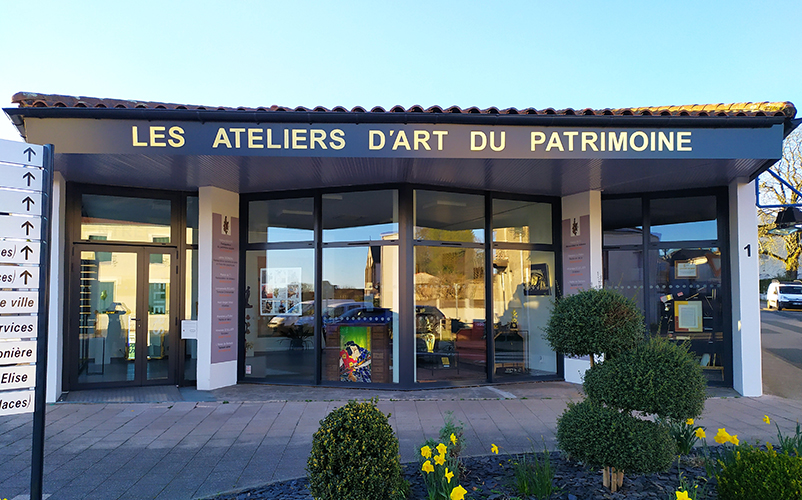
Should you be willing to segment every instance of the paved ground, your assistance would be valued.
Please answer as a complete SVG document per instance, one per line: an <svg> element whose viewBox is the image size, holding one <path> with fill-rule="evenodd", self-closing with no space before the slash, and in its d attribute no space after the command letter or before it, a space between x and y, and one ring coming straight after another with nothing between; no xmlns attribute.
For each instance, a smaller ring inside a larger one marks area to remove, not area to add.
<svg viewBox="0 0 802 500"><path fill-rule="evenodd" d="M376 392L356 390L255 385L240 385L207 393L171 388L149 388L70 394L69 401L93 400L89 403L68 402L48 406L44 491L55 499L192 499L234 489L303 475L313 433L326 413L349 398L379 397L381 410L392 413L391 422L400 440L402 460L413 460L417 447L426 437L435 437L447 411L466 424L467 454L486 454L492 442L509 452L526 451L531 441L540 447L541 437L550 448L554 446L555 421L568 401L580 399L579 386L560 382L402 392ZM802 401L768 396L757 398L739 398L730 390L713 390L700 423L713 433L722 426L742 440L776 441L776 428L761 422L766 413L788 433L802 416ZM28 498L30 460L31 416L0 417L0 498L17 499Z"/></svg>
<svg viewBox="0 0 802 500"><path fill-rule="evenodd" d="M761 312L763 376L763 387L764 393L795 399L802 399L802 310L789 310L785 309L781 311L766 309L765 304Z"/></svg>

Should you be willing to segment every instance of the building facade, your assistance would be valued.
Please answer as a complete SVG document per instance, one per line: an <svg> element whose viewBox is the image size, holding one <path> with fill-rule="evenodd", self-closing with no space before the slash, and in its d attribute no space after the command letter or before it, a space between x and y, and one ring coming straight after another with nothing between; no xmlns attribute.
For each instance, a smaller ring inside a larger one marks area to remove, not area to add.
<svg viewBox="0 0 802 500"><path fill-rule="evenodd" d="M55 173L53 197L48 399L70 390L153 384L196 384L200 390L247 382L387 388L414 388L538 379L579 381L589 362L553 353L541 335L556 297L592 287L612 288L635 300L645 313L645 333L691 344L711 384L731 386L746 396L761 394L757 232L753 179L781 156L783 138L798 125L791 103L770 103L604 110L518 110L400 107L389 109L219 108L22 93L13 96L18 107L5 110L28 142L55 145Z"/></svg>

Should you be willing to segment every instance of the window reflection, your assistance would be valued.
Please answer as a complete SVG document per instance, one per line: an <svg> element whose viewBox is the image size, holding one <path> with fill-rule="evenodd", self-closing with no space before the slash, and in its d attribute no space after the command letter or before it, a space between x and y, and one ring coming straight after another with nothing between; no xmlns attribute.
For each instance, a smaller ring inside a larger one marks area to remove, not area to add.
<svg viewBox="0 0 802 500"><path fill-rule="evenodd" d="M323 232L323 240L327 242L350 241L379 241L385 239L397 239L398 225L398 211L397 190L383 190L351 193L322 194Z"/></svg>
<svg viewBox="0 0 802 500"><path fill-rule="evenodd" d="M171 234L171 200L84 194L80 197L82 202L81 213L81 240L94 240L140 242L170 242Z"/></svg>
<svg viewBox="0 0 802 500"><path fill-rule="evenodd" d="M484 196L433 191L415 190L415 238L419 240L465 242L480 243L484 242Z"/></svg>
<svg viewBox="0 0 802 500"><path fill-rule="evenodd" d="M650 258L655 269L653 283L649 290L649 304L652 320L650 331L676 342L689 342L692 351L696 353L709 380L724 381L724 367L728 361L724 343L721 268L721 253L717 247L697 248L682 248L654 250L650 252Z"/></svg>
<svg viewBox="0 0 802 500"><path fill-rule="evenodd" d="M542 336L542 331L548 321L554 296L554 253L501 249L494 251L493 266L493 304L495 357L493 368L496 377L503 378L519 377L525 375L546 375L556 373L556 356Z"/></svg>
<svg viewBox="0 0 802 500"><path fill-rule="evenodd" d="M295 199L253 201L249 203L249 218L248 239L249 243L265 243L303 241L314 241L314 218L313 214L314 202L313 198L297 198Z"/></svg>
<svg viewBox="0 0 802 500"><path fill-rule="evenodd" d="M291 250L246 251L245 332L245 376L276 381L297 381L310 383L314 381L315 368L314 343L313 339L315 323L314 298L314 249L295 249Z"/></svg>
<svg viewBox="0 0 802 500"><path fill-rule="evenodd" d="M397 365L398 345L393 334L398 330L398 247L394 245L341 248L326 248L323 252L323 284L322 297L324 336L323 349L323 379L330 381L370 383L389 383L398 381L398 375L394 369Z"/></svg>
<svg viewBox="0 0 802 500"><path fill-rule="evenodd" d="M658 199L650 200L651 236L659 241L672 241L713 240L717 239L716 196L698 196L693 197Z"/></svg>
<svg viewBox="0 0 802 500"><path fill-rule="evenodd" d="M484 272L484 249L419 246L415 248L415 269L416 381L421 382L431 382L445 380L485 380L486 376L485 295Z"/></svg>
<svg viewBox="0 0 802 500"><path fill-rule="evenodd" d="M602 200L603 245L608 246L643 245L642 212L642 198L626 198L624 199L614 199Z"/></svg>
<svg viewBox="0 0 802 500"><path fill-rule="evenodd" d="M515 200L493 199L493 240L499 242L529 243L552 244L552 228L551 205L546 203L535 203Z"/></svg>

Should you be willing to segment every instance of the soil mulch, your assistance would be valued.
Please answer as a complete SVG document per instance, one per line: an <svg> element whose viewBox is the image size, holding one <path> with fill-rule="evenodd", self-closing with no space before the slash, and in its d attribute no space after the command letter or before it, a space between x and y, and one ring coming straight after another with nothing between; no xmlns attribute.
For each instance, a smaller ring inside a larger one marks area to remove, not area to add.
<svg viewBox="0 0 802 500"><path fill-rule="evenodd" d="M679 480L676 460L667 472L640 476L625 476L622 488L614 494L602 486L602 473L598 470L591 470L576 462L565 459L557 452L551 452L550 456L555 472L554 484L561 490L549 498L553 500L640 499L674 500ZM467 489L466 499L503 500L521 498L514 485L513 467L507 456L492 456L462 457L463 469L460 484ZM293 480L271 483L263 486L215 496L209 498L215 500L248 500L259 499L292 500L309 500L313 498L308 490L306 477ZM417 463L402 464L404 475L411 487L410 500L426 499L426 489ZM682 472L690 484L698 477L702 483L706 475L702 461L694 454L682 458ZM715 498L715 479L707 486L708 498Z"/></svg>

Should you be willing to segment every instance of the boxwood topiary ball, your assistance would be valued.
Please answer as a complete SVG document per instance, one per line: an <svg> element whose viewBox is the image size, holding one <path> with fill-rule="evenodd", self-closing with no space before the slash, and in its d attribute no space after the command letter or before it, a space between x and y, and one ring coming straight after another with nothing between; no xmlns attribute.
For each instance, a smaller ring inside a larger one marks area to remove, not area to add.
<svg viewBox="0 0 802 500"><path fill-rule="evenodd" d="M643 340L645 330L643 316L640 310L633 300L629 299L617 292L601 289L591 289L558 299L555 304L545 330L545 337L552 349L570 356L580 356L604 353L612 357L632 348Z"/></svg>
<svg viewBox="0 0 802 500"><path fill-rule="evenodd" d="M606 407L597 402L587 399L579 403L569 403L568 407L558 420L557 435L559 447L573 458L582 461L595 468L610 466L629 474L641 474L665 471L669 468L676 452L676 446L666 427L653 422L636 418L629 413Z"/></svg>
<svg viewBox="0 0 802 500"><path fill-rule="evenodd" d="M306 466L310 492L317 500L360 500L376 498L387 499L403 498L408 488L401 474L398 450L398 441L385 415L371 401L360 403L350 400L346 405L330 412L320 423L320 427L313 437L312 450Z"/></svg>
<svg viewBox="0 0 802 500"><path fill-rule="evenodd" d="M586 372L583 387L588 398L625 411L638 411L679 420L698 417L703 412L706 395L706 381L700 364L688 351L687 345L680 345L661 338L655 337L629 351L595 366Z"/></svg>

